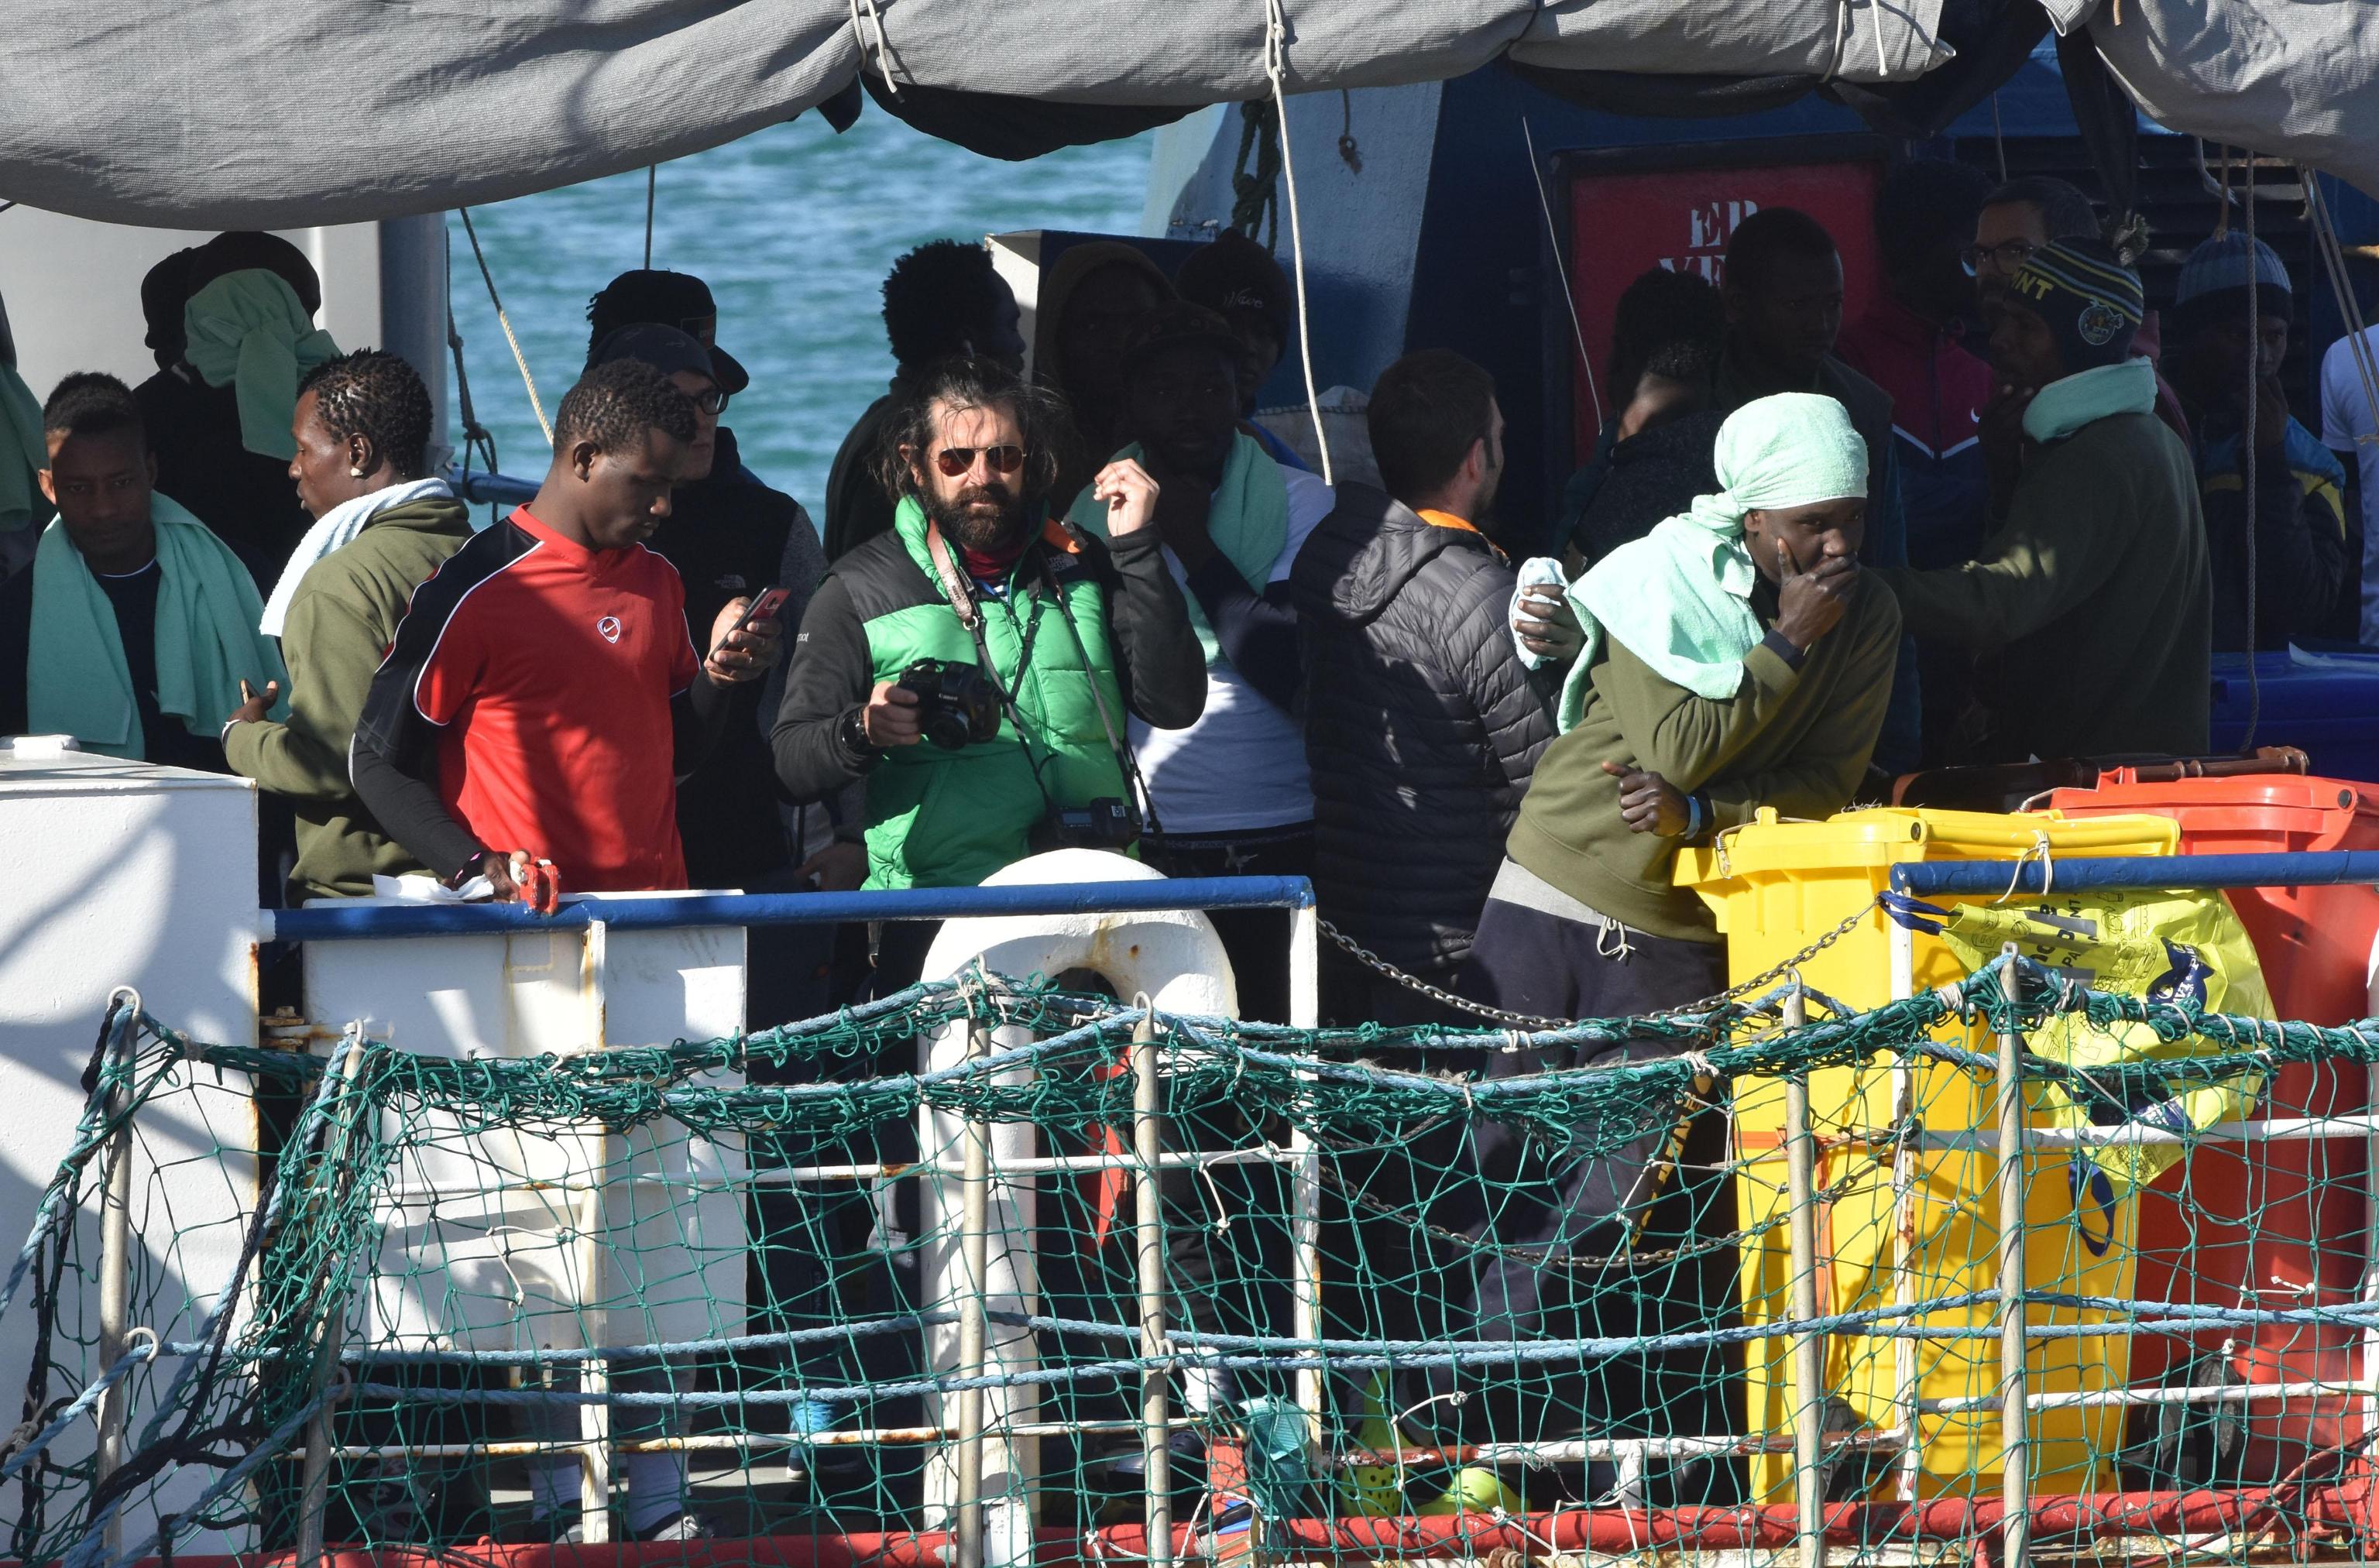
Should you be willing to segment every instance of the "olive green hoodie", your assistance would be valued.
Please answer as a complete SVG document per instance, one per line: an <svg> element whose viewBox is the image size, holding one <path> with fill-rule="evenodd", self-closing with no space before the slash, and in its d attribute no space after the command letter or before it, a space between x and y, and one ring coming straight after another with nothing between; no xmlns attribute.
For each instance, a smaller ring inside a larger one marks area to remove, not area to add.
<svg viewBox="0 0 2379 1568"><path fill-rule="evenodd" d="M460 500L432 497L395 506L377 514L355 539L315 563L306 573L287 613L281 646L291 681L288 721L233 724L225 732L224 748L231 768L296 805L298 856L291 882L294 897L368 896L374 874L393 875L423 868L383 833L355 796L348 768L349 745L368 689L415 589L472 536L467 509Z"/></svg>
<svg viewBox="0 0 2379 1568"><path fill-rule="evenodd" d="M1600 766L1606 760L1657 772L1681 791L1702 794L1712 814L1703 838L1749 822L1763 804L1788 817L1822 818L1846 807L1867 766L1890 697L1902 620L1889 592L1870 575L1860 584L1841 623L1816 642L1797 669L1769 640L1749 649L1737 693L1722 701L1704 698L1663 678L1614 638L1603 638L1580 720L1541 754L1506 850L1523 867L1602 914L1657 937L1717 942L1714 919L1697 897L1673 885L1674 853L1684 840L1632 831L1620 814L1620 780ZM1776 620L1776 589L1763 579L1753 591L1752 608L1765 625Z"/></svg>

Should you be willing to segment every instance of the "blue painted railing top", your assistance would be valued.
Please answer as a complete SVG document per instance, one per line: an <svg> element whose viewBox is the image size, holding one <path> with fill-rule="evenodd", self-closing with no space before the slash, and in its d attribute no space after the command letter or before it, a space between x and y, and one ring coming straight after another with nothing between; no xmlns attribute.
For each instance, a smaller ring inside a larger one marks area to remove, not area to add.
<svg viewBox="0 0 2379 1568"><path fill-rule="evenodd" d="M2020 862L1934 862L1900 863L1890 868L1893 889L1914 895L1999 893L2040 894L2047 890L2146 888L2194 889L2379 883L2379 850L2058 859L2050 866L2036 858Z"/></svg>
<svg viewBox="0 0 2379 1568"><path fill-rule="evenodd" d="M448 476L468 502L514 505L525 504L533 499L538 488L537 482L483 470L464 471L450 468Z"/></svg>
<svg viewBox="0 0 2379 1568"><path fill-rule="evenodd" d="M1302 877L1240 876L909 889L852 893L602 895L566 902L555 916L541 916L519 904L320 904L300 910L264 911L272 940L324 941L460 935L586 926L598 921L620 930L932 920L964 917L1140 913L1183 910L1312 907L1311 885Z"/></svg>

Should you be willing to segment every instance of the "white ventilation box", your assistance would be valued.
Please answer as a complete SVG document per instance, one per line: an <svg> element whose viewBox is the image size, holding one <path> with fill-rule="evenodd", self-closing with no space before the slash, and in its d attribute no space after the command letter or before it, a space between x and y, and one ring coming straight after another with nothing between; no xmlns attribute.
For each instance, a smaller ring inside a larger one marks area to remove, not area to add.
<svg viewBox="0 0 2379 1568"><path fill-rule="evenodd" d="M748 1240L743 1215L743 1152L733 1139L712 1141L665 1117L623 1134L567 1120L468 1132L446 1113L397 1109L382 1136L394 1137L400 1116L411 1129L380 1212L387 1229L358 1338L372 1349L520 1350L696 1340L743 1333ZM732 1035L743 1025L744 935L739 927L625 932L574 926L485 935L309 942L305 950L306 1016L327 1030L360 1022L367 1035L406 1052L466 1059L519 1059ZM741 1077L719 1072L699 1080L706 1087L735 1087ZM356 899L340 907L370 907L387 900Z"/></svg>
<svg viewBox="0 0 2379 1568"><path fill-rule="evenodd" d="M54 736L0 742L0 827L10 887L0 905L0 1251L12 1262L30 1232L39 1200L69 1148L87 1099L80 1084L111 992L130 985L153 1016L203 1043L256 1043L257 834L254 788L246 780L83 754ZM192 1340L232 1272L257 1196L256 1117L244 1077L199 1068L138 1114L132 1148L130 1226L138 1244L132 1323L169 1343ZM122 1515L127 1543L154 1530L156 1512L187 1509L216 1472L187 1465L153 1496L138 1500ZM0 1384L21 1389L33 1345L30 1280L0 1322ZM127 1427L135 1443L180 1362L168 1357L132 1381ZM96 1324L96 1289L68 1274L60 1322ZM76 1239L84 1267L98 1267L97 1167ZM185 1553L226 1552L245 1544L211 1532L184 1532L175 1544ZM79 1424L48 1451L60 1463L89 1456L93 1428ZM21 1497L15 1484L0 1490L0 1526L14 1524ZM53 1382L51 1397L75 1392Z"/></svg>

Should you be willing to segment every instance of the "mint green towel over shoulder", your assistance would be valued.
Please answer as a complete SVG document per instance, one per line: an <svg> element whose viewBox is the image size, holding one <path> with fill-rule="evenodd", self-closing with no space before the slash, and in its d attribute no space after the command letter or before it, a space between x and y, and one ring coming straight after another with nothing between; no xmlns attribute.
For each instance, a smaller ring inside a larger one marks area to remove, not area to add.
<svg viewBox="0 0 2379 1568"><path fill-rule="evenodd" d="M1744 540L1745 514L1867 494L1866 448L1839 402L1819 394L1787 393L1754 400L1728 417L1717 435L1712 464L1721 488L1656 525L1647 537L1616 549L1570 585L1566 595L1584 633L1584 645L1564 682L1557 724L1564 734L1582 718L1591 667L1606 633L1665 680L1708 700L1733 697L1743 680L1743 661L1765 633L1748 600L1759 575Z"/></svg>
<svg viewBox="0 0 2379 1568"><path fill-rule="evenodd" d="M2033 440L2045 443L2064 440L2089 424L2121 414L2153 413L2156 398L2155 367L2146 359L2133 358L2113 365L2097 367L2070 375L2038 390L2021 418L2024 433Z"/></svg>
<svg viewBox="0 0 2379 1568"><path fill-rule="evenodd" d="M1256 594L1262 594L1287 539L1288 506L1286 485L1278 464L1257 440L1242 432L1237 434L1208 513L1207 531L1214 545ZM1070 508L1068 521L1095 537L1105 538L1107 506L1086 488ZM1186 595L1190 619L1210 669L1223 659L1220 645L1194 595ZM1115 460L1140 460L1143 449L1135 442L1115 454Z"/></svg>
<svg viewBox="0 0 2379 1568"><path fill-rule="evenodd" d="M1707 699L1724 700L1741 686L1743 659L1764 633L1748 600L1757 573L1736 529L1730 537L1684 514L1666 519L1643 538L1618 547L1569 586L1568 597L1585 635L1585 644L1564 683L1558 725L1564 733L1583 716L1588 675L1606 632L1664 678Z"/></svg>
<svg viewBox="0 0 2379 1568"><path fill-rule="evenodd" d="M291 428L300 379L307 370L337 356L341 350L328 332L316 328L292 286L274 271L250 268L217 278L195 293L185 307L186 358L210 387L235 386L243 445L249 452L286 461L296 454Z"/></svg>
<svg viewBox="0 0 2379 1568"><path fill-rule="evenodd" d="M198 735L213 736L241 701L238 682L245 678L260 693L266 681L279 681L284 690L271 717L285 719L288 680L275 645L257 630L262 605L245 566L202 523L167 497L152 493L151 507L160 573L155 628L158 706ZM35 732L72 734L89 750L128 759L140 759L147 749L113 605L58 522L51 523L37 546L27 679L30 726Z"/></svg>
<svg viewBox="0 0 2379 1568"><path fill-rule="evenodd" d="M0 532L12 532L30 524L46 521L54 512L40 490L36 476L47 464L42 405L13 365L0 364Z"/></svg>

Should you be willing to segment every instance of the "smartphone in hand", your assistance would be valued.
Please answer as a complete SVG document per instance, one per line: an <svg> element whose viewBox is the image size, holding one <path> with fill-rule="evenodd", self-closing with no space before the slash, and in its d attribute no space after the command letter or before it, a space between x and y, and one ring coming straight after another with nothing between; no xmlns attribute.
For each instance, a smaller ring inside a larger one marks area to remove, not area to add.
<svg viewBox="0 0 2379 1568"><path fill-rule="evenodd" d="M745 629L748 623L756 620L774 620L791 597L790 589L773 585L756 595L729 631L729 635Z"/></svg>

